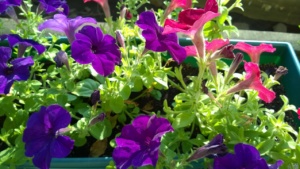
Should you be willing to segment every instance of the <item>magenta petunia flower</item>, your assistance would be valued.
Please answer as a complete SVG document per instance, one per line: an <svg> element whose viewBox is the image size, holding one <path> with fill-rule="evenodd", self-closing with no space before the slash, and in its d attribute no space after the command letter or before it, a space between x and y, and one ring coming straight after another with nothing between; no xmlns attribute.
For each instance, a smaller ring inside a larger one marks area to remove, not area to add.
<svg viewBox="0 0 300 169"><path fill-rule="evenodd" d="M221 48L227 45L229 45L230 42L227 38L226 40L222 39L215 39L210 42L206 41L205 42L205 49L207 53L211 53L215 52ZM184 48L186 51L188 56L197 56L197 50L195 46L193 45L189 46L185 46Z"/></svg>
<svg viewBox="0 0 300 169"><path fill-rule="evenodd" d="M69 6L68 8L67 1L65 0L39 0L40 3L42 8L45 12L47 14L55 12L57 12L61 13L65 15L68 15L69 11Z"/></svg>
<svg viewBox="0 0 300 169"><path fill-rule="evenodd" d="M72 140L67 136L63 136L63 132L68 131L66 128L71 121L71 117L68 111L58 105L51 105L47 107L41 107L40 111L31 115L27 122L26 129L24 130L23 141L25 144L25 155L29 157L33 157L33 164L37 167L43 169L47 169L50 167L51 159L54 158L61 158L65 157L70 153L73 148L74 140Z"/></svg>
<svg viewBox="0 0 300 169"><path fill-rule="evenodd" d="M221 134L219 134L215 136L208 144L203 146L199 148L194 152L192 156L187 159L188 162L191 161L200 159L206 157L210 158L214 158L223 156L227 154L227 148L225 144L223 142L223 135Z"/></svg>
<svg viewBox="0 0 300 169"><path fill-rule="evenodd" d="M28 79L30 75L29 67L33 65L34 63L33 59L30 57L23 58L19 58L15 59L10 62L11 66L7 64L9 59L11 58L11 54L12 52L10 48L6 47L0 47L0 83L1 81L0 88L0 94L8 94L12 85L14 81L23 81Z"/></svg>
<svg viewBox="0 0 300 169"><path fill-rule="evenodd" d="M236 144L234 148L235 154L228 153L228 154L222 157L218 157L214 159L214 169L279 169L279 167L283 164L283 160L278 160L275 164L269 165L267 163L265 159L261 157L259 151L254 147L250 145L239 143L240 144Z"/></svg>
<svg viewBox="0 0 300 169"><path fill-rule="evenodd" d="M145 39L146 39L146 43L145 47L146 49L154 51L159 52L169 51L172 57L177 63L181 63L186 57L186 53L183 47L181 47L178 43L178 39L176 34L174 33L169 34L165 35L162 34L163 28L159 26L156 20L154 13L150 11L145 11L147 12L142 12L139 16L139 18L136 23L142 30L143 28L142 34Z"/></svg>
<svg viewBox="0 0 300 169"><path fill-rule="evenodd" d="M202 29L205 23L213 19L218 16L219 16L218 9L218 5L216 1L217 0L208 0L205 5L204 9L186 9L179 13L178 18L178 22L170 19L167 19L165 22L163 34L165 34L179 32L183 33L189 36L193 39L195 33Z"/></svg>
<svg viewBox="0 0 300 169"><path fill-rule="evenodd" d="M81 64L87 64L92 63L92 67L94 68L96 72L103 76L107 76L111 74L114 70L115 65L120 63L121 58L121 54L115 40L112 36L107 34L103 34L100 28L87 25L83 27L79 32L75 34L75 39L71 45L71 55L75 61Z"/></svg>
<svg viewBox="0 0 300 169"><path fill-rule="evenodd" d="M113 158L118 169L126 169L133 165L134 168L142 166L149 165L155 166L157 162L159 154L159 149L161 137L166 133L174 130L168 120L164 118L159 118L154 115L152 116L144 115L140 115L133 120L132 124L124 126L121 132L121 135L115 139L117 146L113 152Z"/></svg>
<svg viewBox="0 0 300 169"><path fill-rule="evenodd" d="M251 60L251 62L258 63L259 63L261 53L266 52L273 53L276 49L277 48L273 48L272 44L265 44L263 43L258 46L253 46L249 44L242 42L238 42L235 46L234 48L245 52L250 56Z"/></svg>
<svg viewBox="0 0 300 169"><path fill-rule="evenodd" d="M22 1L20 0L1 0L0 3L0 14L5 12L9 7L16 6L20 6Z"/></svg>
<svg viewBox="0 0 300 169"><path fill-rule="evenodd" d="M71 19L68 19L67 16L60 14L55 14L53 18L45 21L41 24L38 26L38 30L41 31L45 29L48 29L62 33L64 33L67 37L69 41L70 44L74 41L75 37L75 31L81 26L89 24L97 24L97 21L93 18L88 17L84 18L83 18L79 16L75 18Z"/></svg>
<svg viewBox="0 0 300 169"><path fill-rule="evenodd" d="M299 107L297 111L298 119L300 119L300 109Z"/></svg>
<svg viewBox="0 0 300 169"><path fill-rule="evenodd" d="M167 17L171 12L177 8L181 8L186 9L191 8L192 4L192 0L171 0L170 4L167 8L164 14L164 18L168 18Z"/></svg>
<svg viewBox="0 0 300 169"><path fill-rule="evenodd" d="M261 99L267 103L268 103L272 102L275 98L276 96L275 92L272 91L263 86L261 79L259 66L258 65L257 63L247 62L246 63L245 61L244 66L246 73L246 75L245 80L244 80L228 90L227 93L233 93L237 92L241 90L248 89L253 89L257 91L258 91L259 94L258 95L260 98Z"/></svg>
<svg viewBox="0 0 300 169"><path fill-rule="evenodd" d="M14 46L18 45L18 57L22 57L25 52L27 48L31 46L32 47L37 51L39 55L43 53L46 49L43 45L31 39L24 39L19 36L20 35L14 34L8 34L6 35L1 35L0 39L3 40L7 38L8 42L10 46L10 47L14 47Z"/></svg>

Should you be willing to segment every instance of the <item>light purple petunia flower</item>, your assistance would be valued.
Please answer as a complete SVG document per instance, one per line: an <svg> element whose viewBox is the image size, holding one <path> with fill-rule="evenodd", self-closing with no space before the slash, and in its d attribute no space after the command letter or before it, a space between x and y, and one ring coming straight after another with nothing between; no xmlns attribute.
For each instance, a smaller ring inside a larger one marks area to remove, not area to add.
<svg viewBox="0 0 300 169"><path fill-rule="evenodd" d="M39 55L43 53L46 49L43 45L31 39L24 39L19 36L20 35L14 34L5 34L0 36L0 40L3 40L7 38L8 42L10 46L10 47L14 47L14 46L18 45L18 57L22 57L25 52L26 49L30 46L31 46L37 51Z"/></svg>
<svg viewBox="0 0 300 169"><path fill-rule="evenodd" d="M83 18L80 16L77 17L72 19L68 19L67 16L66 16L62 14L55 14L53 18L54 19L51 19L47 20L38 26L38 30L41 31L45 29L48 29L62 33L64 33L67 37L69 41L70 44L74 41L75 37L75 32L78 28L84 24L97 24L97 21L93 18L88 17L84 18Z"/></svg>
<svg viewBox="0 0 300 169"><path fill-rule="evenodd" d="M254 147L250 145L249 145L241 143L235 145L234 150L235 150L235 154L228 153L228 154L222 157L215 158L214 163L214 169L277 169L283 164L283 160L278 160L275 164L269 165L267 163L265 159L261 157L259 151Z"/></svg>
<svg viewBox="0 0 300 169"><path fill-rule="evenodd" d="M31 115L27 122L26 130L24 130L23 141L25 144L25 155L29 157L33 157L33 164L37 167L43 169L47 169L50 167L51 159L54 158L61 158L65 157L70 153L73 148L74 140L72 140L67 136L61 135L67 130L66 128L71 121L71 117L68 111L58 105L51 105L47 107L41 107L40 111Z"/></svg>
<svg viewBox="0 0 300 169"><path fill-rule="evenodd" d="M121 135L115 139L117 146L114 150L112 155L116 165L118 169L126 169L130 167L130 166L137 167L148 165L155 166L157 162L159 154L159 149L161 138L164 134L174 130L168 120L164 118L159 118L154 115L152 116L144 115L140 115L133 120L132 124L124 126L121 132Z"/></svg>
<svg viewBox="0 0 300 169"><path fill-rule="evenodd" d="M162 52L166 51L170 52L170 53L172 57L177 63L181 63L187 56L186 52L184 48L178 44L178 38L176 34L172 33L164 35L162 34L163 30L163 27L159 26L156 20L154 13L150 11L145 11L147 12L142 12L139 16L139 18L136 23L142 30L143 28L142 34L145 39L146 39L146 43L145 48L156 52Z"/></svg>
<svg viewBox="0 0 300 169"><path fill-rule="evenodd" d="M65 0L39 0L40 3L42 8L45 12L47 14L55 12L57 12L61 13L65 15L68 15L69 11L69 6L68 8L67 1Z"/></svg>
<svg viewBox="0 0 300 169"><path fill-rule="evenodd" d="M12 52L10 48L6 47L0 47L0 83L1 81L0 88L0 94L8 94L12 85L14 81L23 81L28 79L30 75L29 67L33 65L34 63L33 59L30 57L22 58L18 58L11 61L11 67L10 65L9 67L7 63L10 58Z"/></svg>
<svg viewBox="0 0 300 169"><path fill-rule="evenodd" d="M22 1L20 0L0 0L0 14L5 12L9 7L14 6L20 6Z"/></svg>
<svg viewBox="0 0 300 169"><path fill-rule="evenodd" d="M121 58L121 54L114 38L107 34L103 34L100 28L87 25L82 28L79 32L75 34L75 39L71 45L71 55L75 60L77 62L81 64L87 64L92 63L92 67L94 68L96 72L103 76L107 76L111 74L114 70L115 65L120 63Z"/></svg>

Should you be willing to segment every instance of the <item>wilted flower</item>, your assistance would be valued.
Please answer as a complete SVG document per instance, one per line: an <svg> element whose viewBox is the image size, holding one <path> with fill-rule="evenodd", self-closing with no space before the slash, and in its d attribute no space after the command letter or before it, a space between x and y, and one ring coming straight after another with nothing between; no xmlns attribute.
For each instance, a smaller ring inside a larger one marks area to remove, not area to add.
<svg viewBox="0 0 300 169"><path fill-rule="evenodd" d="M133 120L132 124L124 126L121 131L121 135L115 139L117 146L113 152L113 158L118 169L126 169L130 167L130 166L137 167L148 165L155 166L158 159L160 142L161 138L164 134L174 130L168 120L164 118L159 118L155 116L140 115Z"/></svg>
<svg viewBox="0 0 300 169"><path fill-rule="evenodd" d="M33 65L34 63L33 59L30 57L22 58L18 58L11 61L11 65L10 67L7 63L8 61L11 57L11 49L7 47L0 47L0 83L0 94L8 94L12 85L15 81L23 81L28 79L30 75L29 67Z"/></svg>
<svg viewBox="0 0 300 169"><path fill-rule="evenodd" d="M283 164L283 160L278 160L275 164L269 165L267 164L266 160L261 157L259 151L254 147L250 145L249 145L241 143L235 145L234 150L235 150L235 154L233 154L229 153L222 157L218 157L214 159L214 169L277 169Z"/></svg>
<svg viewBox="0 0 300 169"><path fill-rule="evenodd" d="M39 55L43 53L46 49L43 45L31 39L24 39L19 36L20 35L14 34L9 34L5 35L1 35L1 37L0 39L3 40L7 38L8 42L10 46L10 47L14 47L14 46L18 45L18 57L22 57L28 47L31 46L37 51Z"/></svg>
<svg viewBox="0 0 300 169"><path fill-rule="evenodd" d="M274 47L270 44L265 44L263 43L258 46L253 46L243 42L238 42L235 46L234 48L245 52L250 56L251 60L251 62L258 63L259 63L261 53L266 52L273 53L276 49L277 48L272 48Z"/></svg>
<svg viewBox="0 0 300 169"><path fill-rule="evenodd" d="M246 89L253 89L257 91L258 91L259 94L258 95L260 98L261 99L267 103L268 103L272 102L275 98L276 97L275 92L272 91L263 86L261 79L260 72L260 68L259 70L258 64L250 62L245 62L244 66L246 73L246 75L245 80L244 80L228 90L227 93L233 93Z"/></svg>
<svg viewBox="0 0 300 169"><path fill-rule="evenodd" d="M191 161L199 159L206 157L211 158L219 157L223 156L227 154L227 148L225 144L223 142L223 135L221 134L219 134L215 136L208 144L201 147L196 150L192 156L187 159L187 161Z"/></svg>
<svg viewBox="0 0 300 169"><path fill-rule="evenodd" d="M136 23L142 30L143 28L142 34L145 39L146 39L146 43L145 47L146 49L154 51L159 52L169 51L172 57L177 63L181 63L186 57L186 53L183 47L181 47L178 43L178 39L176 34L174 33L169 34L165 35L162 34L163 28L159 26L156 20L154 13L150 11L145 11L147 12L142 12L139 16L139 18Z"/></svg>
<svg viewBox="0 0 300 169"><path fill-rule="evenodd" d="M42 8L45 12L47 14L51 13L56 12L62 13L67 16L69 12L69 8L67 4L67 1L65 0L39 0L40 3Z"/></svg>
<svg viewBox="0 0 300 169"><path fill-rule="evenodd" d="M275 77L274 75L274 80L278 80L282 75L286 75L288 73L288 69L286 67L280 66L276 69Z"/></svg>
<svg viewBox="0 0 300 169"><path fill-rule="evenodd" d="M87 64L92 63L92 67L94 68L96 72L103 76L107 76L111 74L114 70L115 65L120 63L121 59L121 54L115 40L112 36L107 34L103 34L100 28L87 25L83 27L79 32L75 34L76 39L71 45L71 55L75 60L77 62L81 64Z"/></svg>
<svg viewBox="0 0 300 169"><path fill-rule="evenodd" d="M62 33L64 33L67 37L69 41L70 44L74 41L75 37L76 30L81 26L91 24L97 24L97 21L93 18L89 17L83 18L79 16L75 18L71 19L68 19L67 16L60 14L55 14L53 18L45 21L41 24L38 26L38 30L41 31L45 29L48 29Z"/></svg>
<svg viewBox="0 0 300 169"><path fill-rule="evenodd" d="M33 164L37 167L43 169L47 169L50 167L51 159L54 158L61 158L65 157L70 153L73 148L74 140L72 140L67 136L61 135L67 130L66 128L71 121L71 117L68 111L58 105L51 105L47 107L41 107L40 111L31 115L27 122L26 129L24 130L23 141L25 144L25 155L29 157L33 157Z"/></svg>

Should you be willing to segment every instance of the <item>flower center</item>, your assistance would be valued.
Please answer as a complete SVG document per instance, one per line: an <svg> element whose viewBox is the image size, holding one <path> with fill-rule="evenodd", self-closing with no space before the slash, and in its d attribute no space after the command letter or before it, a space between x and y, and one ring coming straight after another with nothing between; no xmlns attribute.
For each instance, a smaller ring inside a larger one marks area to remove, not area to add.
<svg viewBox="0 0 300 169"><path fill-rule="evenodd" d="M4 70L4 74L8 76L9 75L13 74L14 70L14 68L12 67L8 67Z"/></svg>

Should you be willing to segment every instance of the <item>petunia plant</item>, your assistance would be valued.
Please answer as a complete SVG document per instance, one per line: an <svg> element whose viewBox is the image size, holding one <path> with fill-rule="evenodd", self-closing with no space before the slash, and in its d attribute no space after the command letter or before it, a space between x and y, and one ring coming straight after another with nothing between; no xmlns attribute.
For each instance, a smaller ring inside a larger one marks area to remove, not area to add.
<svg viewBox="0 0 300 169"><path fill-rule="evenodd" d="M111 157L107 167L120 169L135 168L181 169L190 168L240 169L291 168L300 164L299 131L286 121L287 112L297 112L296 116L300 117L300 108L290 105L287 97L276 93L275 86L280 84L280 78L289 72L286 67L276 65L277 71L267 71L260 62L261 55L266 52L272 53L277 49L270 44L262 44L255 46L242 42L233 45L229 39L222 36L238 31L231 23L230 11L235 8L242 8L241 0L236 0L229 5L229 1L207 0L202 8L191 0L173 0L165 2L166 8L155 11L145 8L146 0L132 0L120 1L117 5L118 13L117 17L111 12L109 0L84 0L83 3L94 3L103 9L105 22L100 23L93 17L69 17L69 8L66 0L38 0L39 8L33 9L31 0L1 0L0 5L0 13L10 16L18 24L11 32L0 36L0 167L11 168L29 165L44 169L50 168L57 158L90 157ZM275 109L267 106L280 99L282 106ZM27 19L21 19L12 11L17 7L20 14ZM181 42L188 37L189 44L183 46Z"/></svg>

